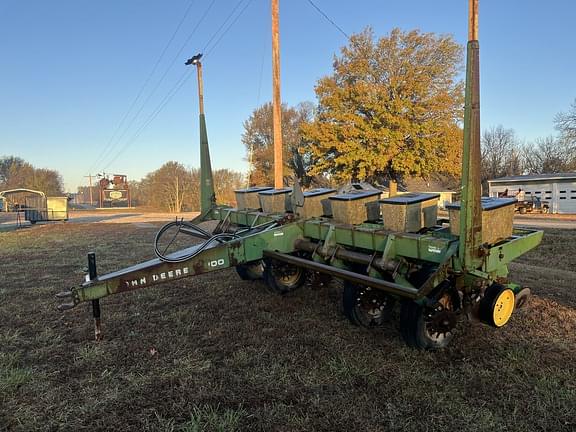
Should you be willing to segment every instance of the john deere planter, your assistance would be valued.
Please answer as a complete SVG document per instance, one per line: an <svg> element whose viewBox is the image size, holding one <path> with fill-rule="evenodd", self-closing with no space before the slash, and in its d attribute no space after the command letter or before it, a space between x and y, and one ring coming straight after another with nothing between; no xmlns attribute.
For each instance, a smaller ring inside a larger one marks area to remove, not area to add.
<svg viewBox="0 0 576 432"><path fill-rule="evenodd" d="M216 205L202 100L200 105L201 183L201 215L190 222L172 222L161 229L154 244L157 258L104 275L97 275L95 255L89 254L89 272L82 284L58 295L69 300L58 307L63 311L84 302L92 301L96 330L96 338L100 337L100 298L234 267L241 279L252 280L260 279L278 293L283 294L306 286L307 275L333 277L344 281L343 311L353 324L366 327L382 325L395 307L400 307L400 326L403 339L409 346L421 349L440 349L450 343L460 318L475 319L497 328L504 326L512 318L517 298L524 302L529 292L508 280L508 263L540 244L543 232L513 228L514 200L480 197L479 46L477 38L477 0L470 0L469 39L467 47L467 64L461 201L449 207L449 223L437 221L438 196L433 194L411 193L381 199L381 191L364 185L352 185L339 191L323 189L302 192L297 181L291 189L253 188L236 191L238 208ZM176 235L189 235L201 240L198 244L170 253L163 246ZM197 66L200 92L202 97L200 56L196 56L188 62ZM214 220L215 229L207 231L200 227L199 222Z"/></svg>

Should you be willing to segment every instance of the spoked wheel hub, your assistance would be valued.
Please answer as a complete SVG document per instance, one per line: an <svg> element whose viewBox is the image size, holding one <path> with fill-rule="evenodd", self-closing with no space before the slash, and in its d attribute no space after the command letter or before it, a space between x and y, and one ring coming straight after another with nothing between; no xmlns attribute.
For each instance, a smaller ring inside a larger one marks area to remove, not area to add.
<svg viewBox="0 0 576 432"><path fill-rule="evenodd" d="M420 349L433 350L445 347L453 339L458 322L460 303L458 294L447 280L437 288L436 293L428 299L428 304L422 304L412 301L403 301L401 310L400 323L402 336L407 345Z"/></svg>
<svg viewBox="0 0 576 432"><path fill-rule="evenodd" d="M303 272L303 269L292 265L284 264L286 265L281 265L274 268L273 271L275 278L281 283L288 286L295 285L293 284L297 283Z"/></svg>
<svg viewBox="0 0 576 432"><path fill-rule="evenodd" d="M392 297L379 290L364 286L354 284L350 282L345 282L344 287L343 302L343 306L345 314L353 324L365 327L372 327L379 326L389 320L395 301Z"/></svg>
<svg viewBox="0 0 576 432"><path fill-rule="evenodd" d="M262 278L264 269L263 264L261 260L256 261L237 265L236 270L241 279L246 280L257 280Z"/></svg>
<svg viewBox="0 0 576 432"><path fill-rule="evenodd" d="M306 270L300 267L274 260L265 260L263 277L268 286L280 294L285 294L300 287L306 282L307 274Z"/></svg>
<svg viewBox="0 0 576 432"><path fill-rule="evenodd" d="M458 321L457 316L454 310L453 301L450 294L446 293L438 302L438 303L435 307L428 310L425 314L425 330L430 340L439 342L447 338L451 338L453 330L455 329Z"/></svg>
<svg viewBox="0 0 576 432"><path fill-rule="evenodd" d="M361 287L356 298L356 308L360 310L366 318L368 318L373 325L382 322L386 310L390 302L390 298L384 294L370 287Z"/></svg>

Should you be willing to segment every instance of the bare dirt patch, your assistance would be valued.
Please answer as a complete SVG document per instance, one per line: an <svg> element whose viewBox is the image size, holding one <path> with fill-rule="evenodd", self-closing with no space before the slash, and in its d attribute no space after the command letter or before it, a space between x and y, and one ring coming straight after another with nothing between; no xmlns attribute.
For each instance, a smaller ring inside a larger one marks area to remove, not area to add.
<svg viewBox="0 0 576 432"><path fill-rule="evenodd" d="M196 212L169 213L154 211L148 211L136 209L116 209L114 210L93 210L71 211L69 214L69 222L74 223L92 223L96 222L105 223L141 223L165 221L178 219L191 220L200 213Z"/></svg>
<svg viewBox="0 0 576 432"><path fill-rule="evenodd" d="M340 312L341 286L335 282L324 288L307 287L283 297L270 293L262 283L241 281L232 269L128 294L109 297L102 301L104 342L92 342L92 326L88 304L63 314L56 311L54 293L81 282L86 252L96 251L101 274L150 257L158 222L138 221L146 225L90 223L59 224L0 234L0 430L20 431L141 430L189 431L204 430L350 431L354 430L387 431L574 431L576 421L576 230L547 230L543 245L511 265L511 277L531 287L536 294L527 309L514 317L510 325L500 330L463 323L461 334L446 351L426 353L406 349L399 337L397 320L372 332L351 326Z"/></svg>

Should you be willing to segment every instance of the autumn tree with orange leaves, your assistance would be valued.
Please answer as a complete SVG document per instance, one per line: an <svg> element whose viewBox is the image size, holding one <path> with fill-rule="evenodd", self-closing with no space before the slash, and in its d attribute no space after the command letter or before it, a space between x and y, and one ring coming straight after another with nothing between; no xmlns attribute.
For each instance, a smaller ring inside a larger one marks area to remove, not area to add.
<svg viewBox="0 0 576 432"><path fill-rule="evenodd" d="M273 185L274 164L273 145L273 104L269 102L255 109L251 115L244 123L244 132L242 136L242 141L246 148L250 165L249 180L250 185ZM283 103L281 107L282 124L283 158L284 165L283 170L285 184L291 184L291 177L296 176L303 185L309 185L312 180L308 175L310 159L302 139L301 126L311 120L313 113L313 105L309 102L299 103L296 107L290 107Z"/></svg>
<svg viewBox="0 0 576 432"><path fill-rule="evenodd" d="M314 120L301 126L313 163L310 174L315 175L324 174L336 181L364 180L378 182L388 178L398 180L408 177L428 177L438 173L458 175L460 168L462 137L461 123L463 114L464 87L459 75L463 65L463 50L451 36L423 33L417 30L406 32L395 29L388 35L375 40L372 30L368 29L351 37L348 45L342 48L340 55L335 57L333 74L320 79L315 89L319 104Z"/></svg>

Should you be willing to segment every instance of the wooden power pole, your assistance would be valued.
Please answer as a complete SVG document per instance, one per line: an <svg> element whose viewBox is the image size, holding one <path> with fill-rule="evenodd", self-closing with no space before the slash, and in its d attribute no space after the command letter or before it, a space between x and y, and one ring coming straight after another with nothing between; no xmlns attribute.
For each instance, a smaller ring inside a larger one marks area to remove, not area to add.
<svg viewBox="0 0 576 432"><path fill-rule="evenodd" d="M94 177L90 174L84 177L89 179L89 189L90 205L93 206L93 199L92 182L92 177Z"/></svg>
<svg viewBox="0 0 576 432"><path fill-rule="evenodd" d="M283 152L282 137L281 114L280 79L279 30L279 0L272 0L271 8L272 14L272 39L273 71L273 125L274 147L274 186L278 189L283 187Z"/></svg>
<svg viewBox="0 0 576 432"><path fill-rule="evenodd" d="M482 242L482 220L480 164L481 146L480 109L480 78L479 55L478 26L478 0L469 0L469 28L467 48L464 126L463 130L464 140L462 161L461 198L460 213L459 254L464 270L476 270L482 262L481 248Z"/></svg>

